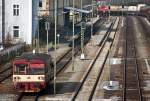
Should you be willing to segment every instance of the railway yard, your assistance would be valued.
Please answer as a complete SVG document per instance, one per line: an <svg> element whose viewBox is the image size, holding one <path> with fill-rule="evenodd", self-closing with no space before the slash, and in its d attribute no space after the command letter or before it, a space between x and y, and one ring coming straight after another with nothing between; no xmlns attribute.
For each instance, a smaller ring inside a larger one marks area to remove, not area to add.
<svg viewBox="0 0 150 101"><path fill-rule="evenodd" d="M80 59L81 51L81 45L75 45L74 56L74 61L72 61L72 47L69 47L68 43L60 43L59 47L56 51L57 55L56 56L56 94L54 94L53 89L53 85L54 81L53 80L54 76L52 75L47 86L39 92L19 92L14 88L12 80L13 76L13 69L12 60L8 63L3 63L3 65L0 65L0 101L150 101L150 23L145 17L139 16L123 16L125 17L117 16L111 16L110 19L102 18L97 18L93 19L94 26L93 28L94 32L92 37L84 43L84 49L85 59ZM55 53L53 50L48 52L54 59ZM85 34L90 33L90 29L86 28ZM1 52L0 54L5 54Z"/></svg>

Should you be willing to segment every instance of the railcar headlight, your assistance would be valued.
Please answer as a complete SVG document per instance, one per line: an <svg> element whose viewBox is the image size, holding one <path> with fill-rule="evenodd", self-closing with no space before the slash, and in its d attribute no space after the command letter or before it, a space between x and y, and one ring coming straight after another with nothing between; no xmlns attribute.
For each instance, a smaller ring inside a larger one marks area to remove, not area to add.
<svg viewBox="0 0 150 101"><path fill-rule="evenodd" d="M16 77L13 78L16 80Z"/></svg>
<svg viewBox="0 0 150 101"><path fill-rule="evenodd" d="M46 78L42 77L40 78L43 80Z"/></svg>
<svg viewBox="0 0 150 101"><path fill-rule="evenodd" d="M22 78L18 77L15 77L12 79L16 80L20 80Z"/></svg>
<svg viewBox="0 0 150 101"><path fill-rule="evenodd" d="M39 76L38 78L39 80L43 80L46 79L42 76Z"/></svg>
<svg viewBox="0 0 150 101"><path fill-rule="evenodd" d="M17 77L18 80L22 78L18 77Z"/></svg>

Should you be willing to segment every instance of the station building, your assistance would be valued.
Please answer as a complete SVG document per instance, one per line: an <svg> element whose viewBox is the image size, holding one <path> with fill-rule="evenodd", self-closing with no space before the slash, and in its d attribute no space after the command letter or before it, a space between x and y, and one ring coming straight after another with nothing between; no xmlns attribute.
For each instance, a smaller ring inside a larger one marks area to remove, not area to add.
<svg viewBox="0 0 150 101"><path fill-rule="evenodd" d="M0 0L0 43L4 42L8 39L10 40L11 38L11 43L15 43L14 44L21 42L25 42L28 44L32 44L33 40L36 36L37 35L39 26L38 27L39 17L47 16L46 17L50 18L50 23L53 24L54 24L54 16L55 6L54 1L56 0ZM64 26L65 26L66 16L69 14L65 12L64 13L64 8L67 7L71 6L72 4L71 0L59 0L58 4L57 5L57 17L58 21L57 22L58 26L57 26L59 29ZM80 0L78 0L75 2L75 6L78 8L80 8ZM87 1L88 0L83 0L83 5L88 4Z"/></svg>
<svg viewBox="0 0 150 101"><path fill-rule="evenodd" d="M12 43L27 42L25 43L30 44L32 43L32 39L35 35L37 31L38 22L37 17L37 12L39 4L39 0L0 0L0 42L5 42L9 36L10 40L11 38L11 43Z"/></svg>

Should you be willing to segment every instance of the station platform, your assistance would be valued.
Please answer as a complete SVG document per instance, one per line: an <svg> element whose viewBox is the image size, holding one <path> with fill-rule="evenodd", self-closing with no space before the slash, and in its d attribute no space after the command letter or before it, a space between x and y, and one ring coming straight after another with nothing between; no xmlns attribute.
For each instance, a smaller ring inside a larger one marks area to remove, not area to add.
<svg viewBox="0 0 150 101"><path fill-rule="evenodd" d="M39 100L53 99L60 99L64 100L65 99L69 100L70 99L72 95L75 90L75 87L78 85L80 85L80 81L87 69L93 59L95 55L94 55L97 51L99 48L98 44L102 41L102 36L103 38L107 31L107 30L110 26L112 22L114 19L112 21L104 23L101 28L96 35L93 35L92 39L85 45L84 49L85 55L85 59L83 60L80 59L80 55L76 56L75 59L74 64L74 68L73 70L73 65L71 62L69 65L67 68L68 69L65 69L64 73L59 76L58 76L56 80L57 84L61 84L61 88L58 88L57 90L57 94L55 95L49 95L45 97L44 96L39 98ZM56 86L57 88L57 85Z"/></svg>
<svg viewBox="0 0 150 101"><path fill-rule="evenodd" d="M72 48L70 46L69 48L69 43L70 39L62 42L60 41L59 45L57 45L57 48L55 53L54 48L50 50L49 51L50 56L51 55L54 60L55 56L56 53L56 60L57 60L62 56L69 50ZM97 22L99 19L98 17L95 17L92 19L93 23L92 21L93 24ZM86 25L91 25L91 22L87 22ZM61 40L63 40L62 38ZM104 32L105 34L105 31Z"/></svg>

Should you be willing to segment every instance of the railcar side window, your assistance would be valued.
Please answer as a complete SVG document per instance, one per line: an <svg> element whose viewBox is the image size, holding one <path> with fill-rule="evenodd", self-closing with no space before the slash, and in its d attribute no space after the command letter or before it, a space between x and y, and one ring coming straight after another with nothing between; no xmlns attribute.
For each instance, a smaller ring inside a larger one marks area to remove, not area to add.
<svg viewBox="0 0 150 101"><path fill-rule="evenodd" d="M45 72L45 64L30 64L29 73L31 75L43 75Z"/></svg>
<svg viewBox="0 0 150 101"><path fill-rule="evenodd" d="M30 68L29 73L29 75L43 75L44 73L44 68Z"/></svg>

